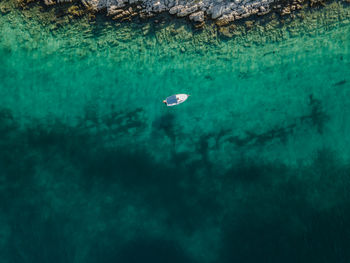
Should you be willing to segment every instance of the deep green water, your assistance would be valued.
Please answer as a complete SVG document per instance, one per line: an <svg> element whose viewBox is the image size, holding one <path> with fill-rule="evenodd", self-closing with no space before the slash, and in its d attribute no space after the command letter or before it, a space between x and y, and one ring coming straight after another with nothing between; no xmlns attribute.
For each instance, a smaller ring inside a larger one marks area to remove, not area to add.
<svg viewBox="0 0 350 263"><path fill-rule="evenodd" d="M34 17L28 18L19 10L0 16L0 262L101 262L136 263L255 262L350 262L350 244L350 37L349 10L344 8L330 24L322 25L323 10L312 29L300 22L264 33L254 32L229 40L219 38L214 30L195 32L180 22L170 24L118 25L102 21L92 24L80 21L59 27ZM188 93L192 95L187 102L176 107L168 108L161 103L164 98L175 93ZM296 36L290 29L297 25L301 28Z"/></svg>

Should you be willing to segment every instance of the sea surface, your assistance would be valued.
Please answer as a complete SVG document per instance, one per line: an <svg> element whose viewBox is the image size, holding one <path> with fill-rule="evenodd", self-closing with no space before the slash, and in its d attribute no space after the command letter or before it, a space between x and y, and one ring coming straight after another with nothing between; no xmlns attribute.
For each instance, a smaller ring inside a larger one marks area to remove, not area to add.
<svg viewBox="0 0 350 263"><path fill-rule="evenodd" d="M58 23L48 11L13 9L0 15L0 263L7 263L81 263L158 263L331 262L350 262L350 15L349 6L335 2L326 7L319 7L306 12L304 17L280 21L278 17L230 38L224 37L215 26L196 31L187 21L171 19L138 23L119 23L99 18L93 22L77 18L70 19L68 23ZM166 107L161 101L176 92L192 94L186 102L176 107Z"/></svg>

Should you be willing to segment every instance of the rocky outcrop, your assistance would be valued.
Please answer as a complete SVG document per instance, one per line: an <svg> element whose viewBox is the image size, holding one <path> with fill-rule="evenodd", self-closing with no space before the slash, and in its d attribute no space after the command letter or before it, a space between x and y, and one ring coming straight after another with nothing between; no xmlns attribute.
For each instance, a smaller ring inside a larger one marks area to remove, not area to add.
<svg viewBox="0 0 350 263"><path fill-rule="evenodd" d="M162 12L167 12L178 17L187 17L191 20L197 23L203 23L205 19L214 19L218 25L225 25L235 20L248 17L252 15L263 15L269 13L271 9L271 5L275 3L276 0L80 0L82 4L89 8L91 10L99 11L100 10L107 10L107 15L115 19L121 19L130 18L137 15L141 17L149 17ZM300 3L301 0L295 0L296 2L281 9L281 15L288 14L292 11L301 8ZM69 2L72 0L43 0L48 6L56 2Z"/></svg>

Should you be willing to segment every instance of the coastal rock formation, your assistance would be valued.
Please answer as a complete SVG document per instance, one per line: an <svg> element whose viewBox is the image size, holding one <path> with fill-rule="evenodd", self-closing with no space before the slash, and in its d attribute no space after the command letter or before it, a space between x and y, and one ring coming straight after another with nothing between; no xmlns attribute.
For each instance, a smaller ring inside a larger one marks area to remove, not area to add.
<svg viewBox="0 0 350 263"><path fill-rule="evenodd" d="M203 11L199 11L199 12L192 13L189 17L189 19L194 21L195 22L203 22L204 20L204 13Z"/></svg>
<svg viewBox="0 0 350 263"><path fill-rule="evenodd" d="M107 10L107 15L112 17L114 19L121 19L131 17L137 15L141 17L151 17L158 13L165 12L178 17L187 17L191 20L197 23L202 23L206 18L216 20L217 25L225 25L235 20L248 17L255 14L259 15L263 15L270 12L272 4L276 2L275 0L80 0L83 5L94 11ZM300 8L300 3L304 0L295 0L295 3L283 7L282 14L288 14L292 11ZM50 5L54 3L65 2L69 2L72 0L44 0L45 4Z"/></svg>

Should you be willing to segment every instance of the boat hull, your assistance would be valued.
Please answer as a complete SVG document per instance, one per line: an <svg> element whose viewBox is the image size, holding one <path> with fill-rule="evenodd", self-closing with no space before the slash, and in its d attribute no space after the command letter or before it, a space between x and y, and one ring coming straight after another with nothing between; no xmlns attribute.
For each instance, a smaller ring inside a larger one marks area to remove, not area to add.
<svg viewBox="0 0 350 263"><path fill-rule="evenodd" d="M178 94L170 96L165 100L167 105L168 107L169 105L169 107L177 105L182 103L188 99L189 95L187 94Z"/></svg>

